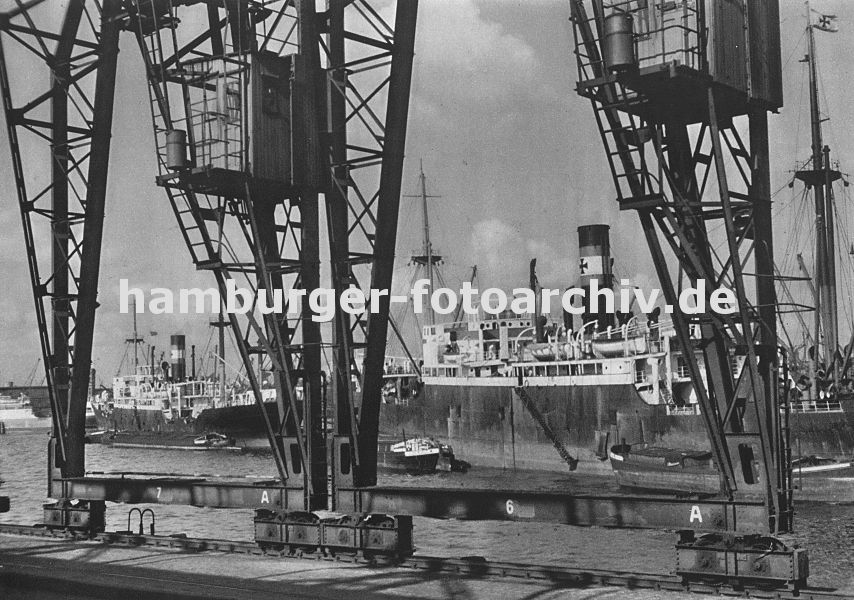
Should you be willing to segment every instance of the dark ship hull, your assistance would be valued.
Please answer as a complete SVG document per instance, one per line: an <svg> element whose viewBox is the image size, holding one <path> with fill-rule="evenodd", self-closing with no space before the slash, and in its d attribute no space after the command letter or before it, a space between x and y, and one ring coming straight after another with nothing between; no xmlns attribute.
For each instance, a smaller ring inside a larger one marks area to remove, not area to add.
<svg viewBox="0 0 854 600"><path fill-rule="evenodd" d="M427 385L406 404L384 403L381 410L381 433L392 435L405 431L414 434L440 437L475 466L566 471L570 468L559 455L552 442L511 385ZM624 439L628 444L664 439L671 443L705 437L700 416L670 416L663 405L651 406L644 403L633 386L628 385L528 387L524 390L569 453L579 460L578 471L611 472L606 462L609 445Z"/></svg>
<svg viewBox="0 0 854 600"><path fill-rule="evenodd" d="M854 395L846 395L830 402L804 403L803 408L790 414L791 440L792 453L795 457L817 455L841 458L854 456Z"/></svg>
<svg viewBox="0 0 854 600"><path fill-rule="evenodd" d="M475 466L566 471L569 467L556 450L553 443L517 394L510 379L506 386L484 385L480 382L463 385L440 385L428 383L406 401L384 403L381 410L381 433L400 436L401 432L438 437L445 440ZM697 450L709 449L707 435L700 414L668 414L667 406L645 404L632 384L588 386L527 386L525 391L568 452L579 460L578 471L609 473L608 448L617 443L642 444ZM790 417L792 450L794 457L816 455L850 459L854 453L854 398L843 399L836 411L793 412Z"/></svg>
<svg viewBox="0 0 854 600"><path fill-rule="evenodd" d="M381 409L380 434L399 440L402 434L432 436L453 446L457 453L475 466L566 471L568 467L543 429L514 389L514 379L502 379L461 385L442 384L408 385L412 392L404 401L385 396ZM669 414L666 405L648 405L631 384L585 386L527 386L525 392L567 451L579 460L579 471L609 472L608 447L618 443L655 445L673 448L708 449L707 437L700 415ZM107 414L97 406L95 410L98 428L121 433L116 439L129 444L192 446L195 436L215 432L233 437L241 447L267 448L263 420L255 404L202 410L197 419L186 417L167 421L161 412L118 408ZM854 455L854 397L848 396L832 405L818 405L790 414L791 442L794 457L816 455L843 459ZM277 412L275 402L266 402L269 417L275 422Z"/></svg>
<svg viewBox="0 0 854 600"><path fill-rule="evenodd" d="M222 434L234 439L237 446L252 448L265 448L267 444L263 419L256 404L204 409L194 418L189 416L167 420L161 411L117 407L107 412L98 406L94 407L98 428L113 433L101 440L105 443L121 443L134 445L171 446L193 446L195 438L203 434L216 433ZM277 408L275 402L265 402L265 408L272 422L277 422Z"/></svg>

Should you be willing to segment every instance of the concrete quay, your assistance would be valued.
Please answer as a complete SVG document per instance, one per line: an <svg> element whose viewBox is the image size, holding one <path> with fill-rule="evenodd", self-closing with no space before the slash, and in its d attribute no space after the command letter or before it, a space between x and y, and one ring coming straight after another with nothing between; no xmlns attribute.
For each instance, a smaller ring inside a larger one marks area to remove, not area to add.
<svg viewBox="0 0 854 600"><path fill-rule="evenodd" d="M142 547L114 546L95 541L75 541L1 534L0 539L0 596L6 599L31 598L46 599L117 598L139 600L170 598L185 599L220 598L262 600L269 598L358 598L368 600L404 597L411 599L458 598L549 598L613 600L634 599L643 600L686 599L697 595L601 586L582 588L538 580L484 578L418 571L404 568L367 566L353 563Z"/></svg>

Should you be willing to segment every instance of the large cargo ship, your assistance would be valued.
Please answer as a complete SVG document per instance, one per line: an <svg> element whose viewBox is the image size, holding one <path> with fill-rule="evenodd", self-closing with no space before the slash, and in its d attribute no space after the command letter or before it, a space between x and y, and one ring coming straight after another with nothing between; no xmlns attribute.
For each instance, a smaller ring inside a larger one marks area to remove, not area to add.
<svg viewBox="0 0 854 600"><path fill-rule="evenodd" d="M690 379L673 340L674 332L669 322L657 320L659 310L649 316L617 315L592 311L589 302L576 329L570 314L565 312L561 322L548 322L546 315L489 314L471 315L465 321L424 326L420 377L404 362L388 362L380 431L388 434L404 431L444 438L472 464L497 467L597 471L610 471L607 461L609 445L622 442L630 444L658 442L675 447L704 447L707 443ZM580 257L578 286L587 290L594 279L601 288L613 286L613 275L607 224L579 227Z"/></svg>
<svg viewBox="0 0 854 600"><path fill-rule="evenodd" d="M611 471L607 461L610 445L619 444L699 450L708 449L708 440L693 388L670 322L658 320L658 310L649 315L619 316L585 313L579 328L574 330L565 315L564 323L537 323L538 319L509 314L482 315L458 322L423 327L423 357L419 375L410 363L388 361L380 431L390 433L404 431L443 438L474 465L555 470ZM819 456L846 459L854 453L854 401L849 394L822 395L791 394L789 425L795 457ZM587 287L593 278L610 287L613 280L607 225L579 227L580 259L579 287ZM732 356L731 363L736 376L741 369L743 358ZM694 347L703 372L702 353Z"/></svg>

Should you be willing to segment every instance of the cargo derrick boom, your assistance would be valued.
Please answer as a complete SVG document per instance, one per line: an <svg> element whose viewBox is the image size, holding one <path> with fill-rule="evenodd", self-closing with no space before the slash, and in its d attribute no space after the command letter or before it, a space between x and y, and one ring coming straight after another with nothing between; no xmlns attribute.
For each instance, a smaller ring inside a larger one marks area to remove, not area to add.
<svg viewBox="0 0 854 600"><path fill-rule="evenodd" d="M776 2L753 2L745 13L723 2L676 3L581 0L572 2L578 69L578 93L592 103L622 210L637 211L667 303L674 307L673 322L692 379L720 475L722 495L729 499L760 496L766 498L769 532L788 532L791 519L791 482L783 402L779 392L769 184L767 112L781 107L778 16ZM692 284L705 281L707 308L711 291L724 284L735 292L739 310L730 316L711 312L695 316L680 312L666 249ZM708 231L719 222L725 231L725 252L719 257ZM745 265L753 257L755 289L747 289ZM748 145L742 141L737 124L745 119L750 131ZM736 356L744 357L741 372L735 374L732 363ZM699 328L699 340L691 340L690 327ZM705 374L694 349L702 351ZM743 44L735 42L734 33L740 32Z"/></svg>

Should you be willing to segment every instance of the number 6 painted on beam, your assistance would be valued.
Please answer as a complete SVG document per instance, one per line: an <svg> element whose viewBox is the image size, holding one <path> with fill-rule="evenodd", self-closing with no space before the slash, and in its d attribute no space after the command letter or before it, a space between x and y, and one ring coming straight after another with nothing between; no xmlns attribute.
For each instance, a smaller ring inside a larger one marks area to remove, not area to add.
<svg viewBox="0 0 854 600"><path fill-rule="evenodd" d="M505 506L506 512L508 515L513 515L515 511L515 508L514 503L512 499L508 499L506 502Z"/></svg>

